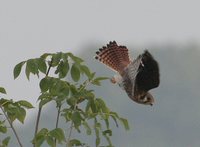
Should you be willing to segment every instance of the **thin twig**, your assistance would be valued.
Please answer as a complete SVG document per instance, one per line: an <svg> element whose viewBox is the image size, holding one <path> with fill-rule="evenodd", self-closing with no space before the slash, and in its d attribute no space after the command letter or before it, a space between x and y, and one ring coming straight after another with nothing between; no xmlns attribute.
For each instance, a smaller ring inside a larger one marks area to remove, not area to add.
<svg viewBox="0 0 200 147"><path fill-rule="evenodd" d="M56 128L58 128L58 125L60 116L61 104L58 108L58 110L56 122Z"/></svg>
<svg viewBox="0 0 200 147"><path fill-rule="evenodd" d="M69 133L69 135L67 141L66 147L69 147L70 145L70 139L72 134L73 126L74 125L72 120L71 123L69 130L70 128ZM77 110L76 109L76 107L77 103L75 103L73 111ZM80 92L80 91L79 90L79 92Z"/></svg>
<svg viewBox="0 0 200 147"><path fill-rule="evenodd" d="M36 137L38 130L40 118L42 110L42 107L40 107L38 111L36 122L35 130L34 139ZM53 58L52 58L50 63L45 77L47 77L49 74L50 70L52 66L53 60ZM34 143L33 146L35 147L36 143Z"/></svg>
<svg viewBox="0 0 200 147"><path fill-rule="evenodd" d="M40 107L38 111L36 122L35 131L35 133L34 135L35 137L38 131L39 123L42 109L42 107ZM35 146L35 145L34 144L34 146Z"/></svg>
<svg viewBox="0 0 200 147"><path fill-rule="evenodd" d="M58 128L58 125L60 116L61 104L58 108L58 110L56 122L56 128ZM56 147L56 138L55 140L55 147Z"/></svg>
<svg viewBox="0 0 200 147"><path fill-rule="evenodd" d="M15 136L20 146L21 147L23 147L18 135L11 121L4 110L2 106L0 104L0 107L9 124L11 128L12 129Z"/></svg>
<svg viewBox="0 0 200 147"><path fill-rule="evenodd" d="M73 128L73 122L72 120L70 127L69 135L68 138L66 147L69 147L70 143L70 140Z"/></svg>

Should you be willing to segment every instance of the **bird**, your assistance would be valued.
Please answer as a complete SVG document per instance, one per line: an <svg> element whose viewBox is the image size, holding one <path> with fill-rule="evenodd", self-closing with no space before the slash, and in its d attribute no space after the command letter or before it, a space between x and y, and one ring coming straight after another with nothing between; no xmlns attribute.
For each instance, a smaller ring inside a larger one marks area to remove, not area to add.
<svg viewBox="0 0 200 147"><path fill-rule="evenodd" d="M129 98L137 103L145 105L148 105L152 106L153 105L155 101L153 95L148 91L159 86L160 82L160 78L159 67L158 63L151 54L148 50L146 50L135 59L131 59L129 56L129 50L126 46L118 45L115 41L111 41L105 46L104 46L97 51L96 52L95 59L100 61L102 63L116 72L117 74L113 76L110 80L113 84L117 84L124 90L125 90Z"/></svg>

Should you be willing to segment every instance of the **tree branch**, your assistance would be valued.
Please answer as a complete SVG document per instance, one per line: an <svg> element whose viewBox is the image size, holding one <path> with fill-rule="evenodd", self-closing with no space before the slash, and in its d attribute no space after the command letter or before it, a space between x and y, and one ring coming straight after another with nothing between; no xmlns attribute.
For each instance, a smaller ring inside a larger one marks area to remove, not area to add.
<svg viewBox="0 0 200 147"><path fill-rule="evenodd" d="M58 110L56 122L56 128L58 128L58 125L60 116L61 104L58 108ZM55 140L55 147L56 147L56 138Z"/></svg>
<svg viewBox="0 0 200 147"><path fill-rule="evenodd" d="M41 108L39 108L37 116L35 129L34 138L36 137L38 130L40 118L42 110L42 106ZM52 58L50 63L45 77L47 77L49 74L50 70L52 66L53 60L53 58ZM34 142L33 146L36 147Z"/></svg>
<svg viewBox="0 0 200 147"><path fill-rule="evenodd" d="M0 104L0 109L1 109L9 124L11 128L12 129L15 136L20 146L20 147L24 147L23 146L16 131L11 121L4 110L2 106Z"/></svg>

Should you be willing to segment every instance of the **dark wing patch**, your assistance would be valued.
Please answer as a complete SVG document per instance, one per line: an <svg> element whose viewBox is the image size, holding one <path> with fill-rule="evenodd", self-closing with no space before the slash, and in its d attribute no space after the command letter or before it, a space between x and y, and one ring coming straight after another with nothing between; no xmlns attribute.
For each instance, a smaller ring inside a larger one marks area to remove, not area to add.
<svg viewBox="0 0 200 147"><path fill-rule="evenodd" d="M158 87L160 82L159 75L159 67L157 62L150 53L146 50L142 55L142 63L139 68L138 71L138 73L136 77L136 86L139 91L147 91L154 88Z"/></svg>

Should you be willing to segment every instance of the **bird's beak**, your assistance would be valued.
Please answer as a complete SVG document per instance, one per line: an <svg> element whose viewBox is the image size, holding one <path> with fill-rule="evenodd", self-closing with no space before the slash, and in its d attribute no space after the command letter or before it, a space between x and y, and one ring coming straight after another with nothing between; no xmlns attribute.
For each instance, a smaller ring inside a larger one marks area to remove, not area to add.
<svg viewBox="0 0 200 147"><path fill-rule="evenodd" d="M153 106L154 101L154 97L148 92L146 96L150 103L149 102L150 106Z"/></svg>

